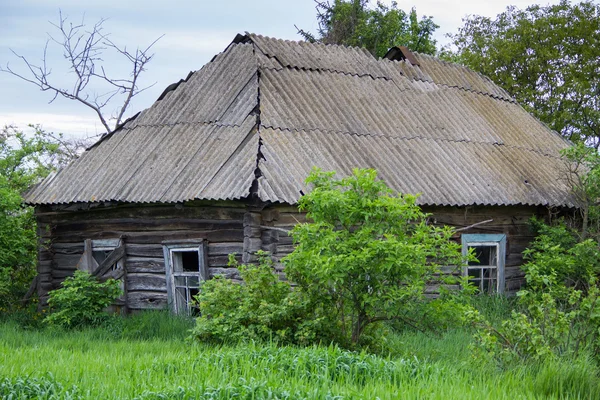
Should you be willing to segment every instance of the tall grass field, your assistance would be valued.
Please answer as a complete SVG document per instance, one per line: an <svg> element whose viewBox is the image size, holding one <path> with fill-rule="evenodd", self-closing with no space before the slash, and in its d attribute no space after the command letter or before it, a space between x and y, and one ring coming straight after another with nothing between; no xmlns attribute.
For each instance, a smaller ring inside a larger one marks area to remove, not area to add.
<svg viewBox="0 0 600 400"><path fill-rule="evenodd" d="M361 399L600 399L598 367L588 359L550 361L543 364L529 364L506 367L474 361L469 349L471 334L466 330L451 330L435 336L414 332L390 334L386 346L393 351L383 356L346 351L333 346L318 346L306 348L280 347L270 344L248 343L224 346L207 345L186 339L193 322L164 313L143 313L122 319L118 318L101 328L78 331L65 331L54 329L26 329L12 320L0 323L0 398L12 399Z"/></svg>

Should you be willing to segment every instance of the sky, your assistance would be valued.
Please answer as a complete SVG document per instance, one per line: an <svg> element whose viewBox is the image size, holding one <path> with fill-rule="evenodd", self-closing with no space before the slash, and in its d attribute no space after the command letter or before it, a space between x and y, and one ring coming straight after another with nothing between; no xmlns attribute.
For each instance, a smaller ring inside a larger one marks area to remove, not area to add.
<svg viewBox="0 0 600 400"><path fill-rule="evenodd" d="M250 32L290 40L301 40L294 25L314 33L317 27L314 0L173 0L169 1L147 0L22 0L16 1L0 0L0 63L4 68L8 62L13 70L26 75L26 67L12 52L24 56L33 64L39 65L49 33L57 32L51 23L58 23L59 11L71 22L92 25L101 19L107 19L103 24L104 32L109 33L112 41L131 50L137 47L144 48L156 39L162 37L152 48L155 55L141 76L140 87L153 86L134 98L126 115L130 116L150 106L168 85L186 77L188 73L199 69L216 54L224 50L238 33ZM0 72L0 126L15 125L22 129L31 124L40 124L44 130L76 137L92 137L105 132L94 111L75 101L58 98L50 104L53 95L7 73ZM523 9L532 4L557 4L558 0L533 1L517 0L397 0L398 7L406 11L416 6L417 14L429 16L440 26L435 35L439 44L448 43L447 34L456 32L467 15L479 15L494 17L511 4ZM47 65L52 68L51 79L62 86L71 87L73 80L67 70L60 47L49 45L47 51ZM109 75L126 76L130 73L129 65L116 55L104 54L104 64Z"/></svg>

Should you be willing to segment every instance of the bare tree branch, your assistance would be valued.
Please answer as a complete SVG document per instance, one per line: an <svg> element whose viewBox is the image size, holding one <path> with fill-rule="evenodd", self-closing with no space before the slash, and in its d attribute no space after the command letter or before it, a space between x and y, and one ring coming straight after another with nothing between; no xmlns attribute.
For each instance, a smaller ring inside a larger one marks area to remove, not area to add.
<svg viewBox="0 0 600 400"><path fill-rule="evenodd" d="M41 90L53 93L50 104L59 96L79 102L95 112L106 131L110 132L122 123L125 114L134 97L155 84L139 88L139 79L154 55L150 50L162 36L143 49L137 48L132 52L115 44L103 30L106 19L101 19L87 30L83 16L80 23L73 24L59 11L58 23L49 22L55 29L54 35L49 33L43 52L41 65L35 65L30 60L11 49L16 58L24 64L25 73L14 70L8 63L4 66L0 66L0 71L8 73L36 86ZM62 55L75 79L70 88L62 86L51 78L52 70L47 65L49 44L54 44L62 49ZM119 55L129 63L131 69L128 76L124 78L109 75L103 65L103 55L106 50ZM114 114L107 113L106 109L119 97L123 98Z"/></svg>

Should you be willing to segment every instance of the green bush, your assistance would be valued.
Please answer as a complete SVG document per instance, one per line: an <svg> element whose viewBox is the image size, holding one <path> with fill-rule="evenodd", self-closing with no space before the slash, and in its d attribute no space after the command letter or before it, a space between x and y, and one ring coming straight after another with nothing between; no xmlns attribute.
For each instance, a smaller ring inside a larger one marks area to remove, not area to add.
<svg viewBox="0 0 600 400"><path fill-rule="evenodd" d="M298 201L300 209L306 211L310 222L296 225L291 233L297 248L283 260L287 276L298 285L298 291L304 294L339 331L345 345L355 345L367 338L377 341L377 331L386 320L421 329L428 329L437 325L433 320L446 325L458 321L458 311L468 306L460 299L469 289L468 281L441 273L440 266L463 265L460 245L450 239L454 232L450 227L438 227L428 222L428 214L424 213L417 204L417 196L396 193L379 180L375 170L354 170L353 175L339 180L334 179L334 172L325 172L315 169L306 181L315 187ZM425 288L432 283L441 286L442 296L433 301L425 297ZM444 290L444 284L461 284L465 290L461 292Z"/></svg>
<svg viewBox="0 0 600 400"><path fill-rule="evenodd" d="M302 344L333 341L345 347L361 347L385 352L384 337L389 328L384 323L393 321L394 325L425 330L443 328L460 323L463 310L470 307L464 296L470 292L468 280L441 273L440 266L462 265L463 261L459 245L450 239L454 231L450 228L433 226L416 203L417 196L396 194L377 178L375 170L355 170L352 176L339 180L334 179L334 173L314 170L306 181L315 188L299 200L300 209L307 211L310 222L298 225L291 231L297 248L283 260L287 277L296 285L293 291L287 282L281 282L273 271L271 259L264 253L259 254L259 266L239 266L244 285L220 278L206 282L197 298L201 314L193 334L201 340L265 339ZM433 300L425 297L425 288L433 283L440 287L440 296ZM465 291L446 290L445 284L461 284Z"/></svg>
<svg viewBox="0 0 600 400"><path fill-rule="evenodd" d="M43 320L49 324L58 325L67 328L72 328L97 325L103 322L109 316L102 311L114 302L122 293L119 282L112 278L101 284L95 277L86 272L77 270L74 275L63 280L62 288L50 291L48 303L51 313Z"/></svg>
<svg viewBox="0 0 600 400"><path fill-rule="evenodd" d="M583 350L598 356L600 324L600 290L597 279L599 268L600 251L596 242L589 239L579 242L575 238L574 233L563 225L553 226L545 226L534 220L539 233L529 249L524 252L527 262L523 267L526 274L527 287L517 293L519 310L514 310L509 318L505 319L498 327L494 327L475 311L470 311L468 317L479 328L476 335L478 350L484 350L479 354L505 361L521 360L531 358L537 359L555 356L570 356L577 357Z"/></svg>
<svg viewBox="0 0 600 400"><path fill-rule="evenodd" d="M232 342L244 340L252 340L273 341L283 343L310 343L319 339L318 332L321 328L319 321L308 317L310 308L299 292L292 291L289 283L280 280L273 267L273 262L268 253L258 252L258 265L238 265L232 254L230 258L230 265L239 269L243 284L236 283L231 280L218 276L204 283L196 299L201 315L196 321L196 325L192 332L195 337L203 341L222 342Z"/></svg>

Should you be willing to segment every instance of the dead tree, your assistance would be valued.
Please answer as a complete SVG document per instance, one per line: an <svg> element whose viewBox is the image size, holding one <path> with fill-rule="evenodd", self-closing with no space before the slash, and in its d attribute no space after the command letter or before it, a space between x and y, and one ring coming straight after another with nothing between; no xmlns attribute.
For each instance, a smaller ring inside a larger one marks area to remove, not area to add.
<svg viewBox="0 0 600 400"><path fill-rule="evenodd" d="M68 18L59 11L59 22L51 24L57 33L48 35L40 65L34 65L30 60L11 49L14 55L25 64L24 72L15 71L7 62L6 67L0 66L0 71L9 73L46 91L53 93L52 103L58 96L77 101L94 110L107 132L112 131L123 122L124 115L133 97L154 85L139 88L139 77L154 56L150 51L159 38L143 49L138 48L134 51L130 51L125 47L119 47L103 31L103 25L106 19L101 19L87 30L83 17L80 24L68 23ZM75 78L71 87L60 86L51 77L52 69L47 63L48 48L51 43L62 48L63 56L67 62L69 70ZM128 77L120 78L109 75L102 64L104 51L112 51L125 58L132 66ZM117 108L107 112L107 108L112 104L116 103L118 98L122 99Z"/></svg>

